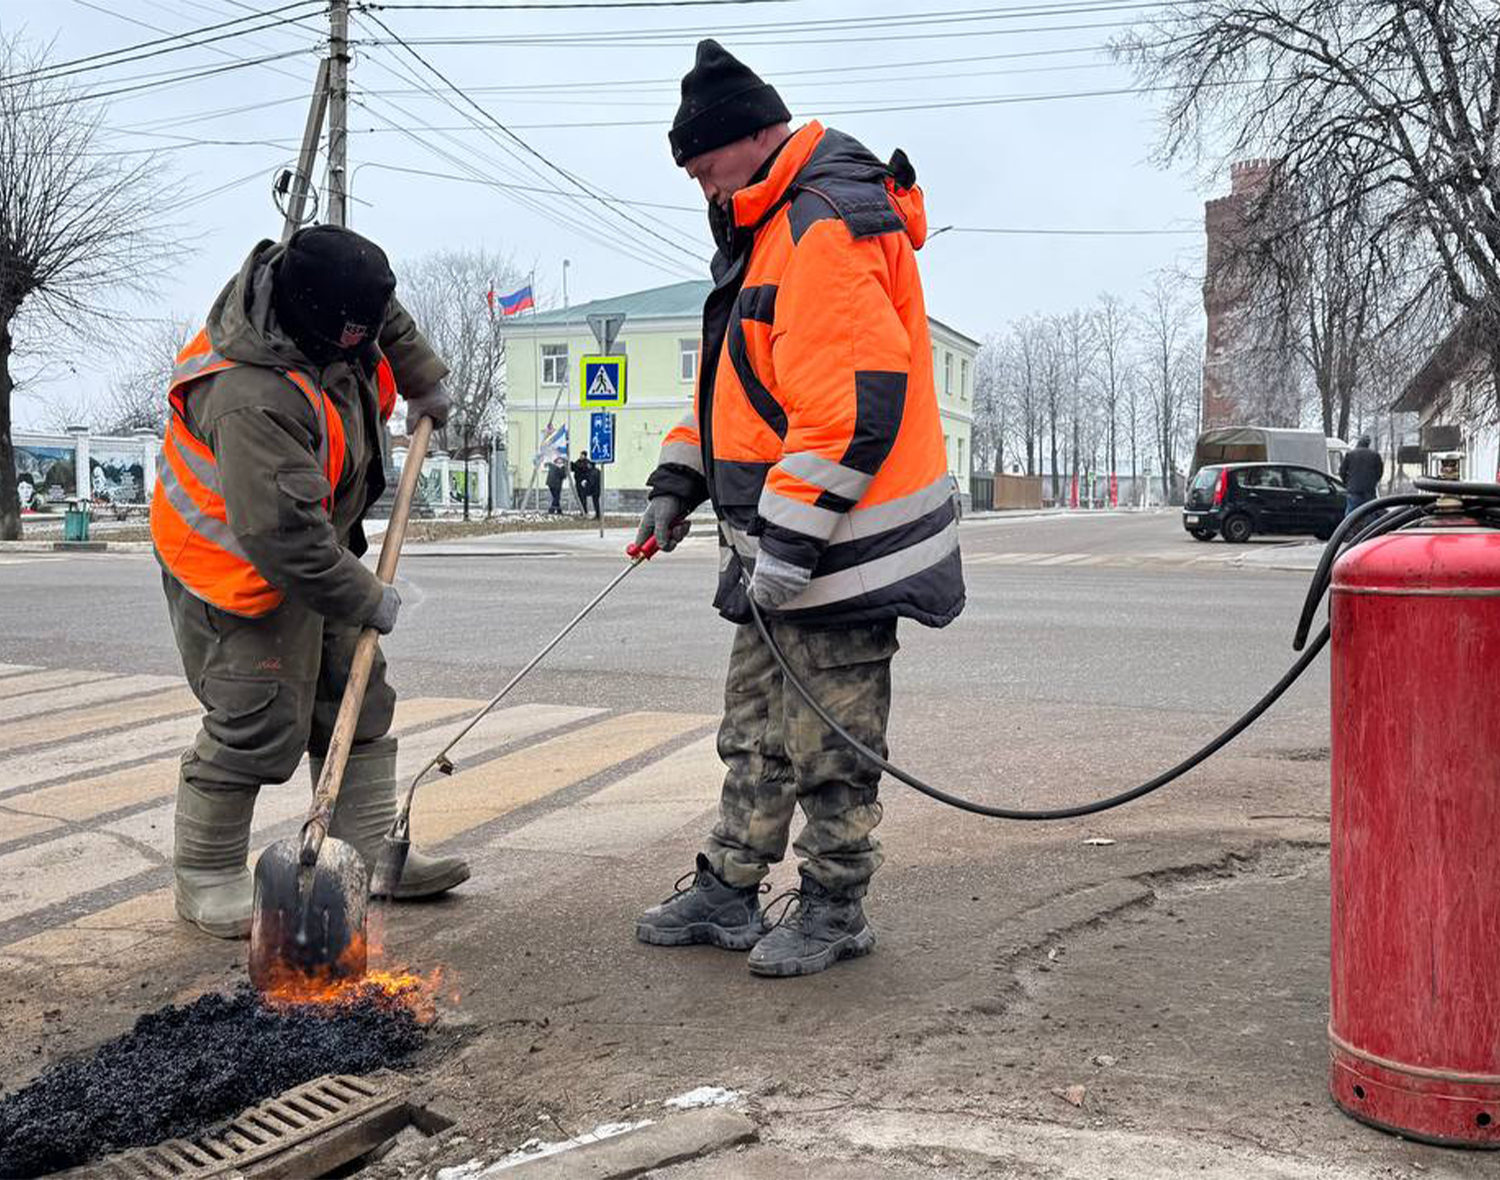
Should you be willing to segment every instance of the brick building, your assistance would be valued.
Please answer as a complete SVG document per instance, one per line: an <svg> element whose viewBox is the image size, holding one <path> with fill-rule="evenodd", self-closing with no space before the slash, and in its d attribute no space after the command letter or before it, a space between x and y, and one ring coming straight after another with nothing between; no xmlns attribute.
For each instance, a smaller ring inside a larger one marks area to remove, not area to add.
<svg viewBox="0 0 1500 1180"><path fill-rule="evenodd" d="M1207 325L1202 387L1201 428L1250 424L1273 427L1300 426L1300 398L1296 387L1295 360L1288 348L1272 349L1264 345L1265 329L1252 321L1253 278L1238 259L1250 241L1256 201L1265 196L1273 175L1274 160L1254 159L1231 165L1231 193L1205 203L1206 263L1202 295Z"/></svg>

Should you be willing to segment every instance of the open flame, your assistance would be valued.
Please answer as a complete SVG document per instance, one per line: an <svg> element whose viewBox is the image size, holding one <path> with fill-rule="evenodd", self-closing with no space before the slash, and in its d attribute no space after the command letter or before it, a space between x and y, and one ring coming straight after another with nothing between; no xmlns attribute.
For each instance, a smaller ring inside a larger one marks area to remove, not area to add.
<svg viewBox="0 0 1500 1180"><path fill-rule="evenodd" d="M358 934L336 962L307 973L290 964L277 963L261 993L264 1002L275 1007L320 1006L337 1007L372 1001L386 1007L409 1010L420 1024L431 1024L438 1016L438 1002L445 989L442 967L422 974L403 966L386 963L380 924L372 914L368 936ZM451 988L447 997L456 1003L459 995Z"/></svg>

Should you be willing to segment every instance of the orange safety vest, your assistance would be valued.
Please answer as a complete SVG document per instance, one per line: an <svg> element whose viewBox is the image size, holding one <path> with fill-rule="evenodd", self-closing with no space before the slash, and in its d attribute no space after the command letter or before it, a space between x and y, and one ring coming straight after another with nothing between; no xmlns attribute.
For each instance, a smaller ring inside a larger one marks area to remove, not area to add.
<svg viewBox="0 0 1500 1180"><path fill-rule="evenodd" d="M265 616L280 604L284 595L258 572L230 528L213 450L192 435L187 425L186 400L192 384L240 364L215 353L204 328L180 351L168 390L172 413L159 458L150 514L153 545L161 564L195 596L226 612L252 618ZM317 458L332 490L338 485L345 461L345 427L330 397L304 375L292 370L277 370L309 399L320 427ZM322 501L326 510L332 512L332 496ZM382 417L386 396L381 382ZM389 382L394 399L394 377Z"/></svg>

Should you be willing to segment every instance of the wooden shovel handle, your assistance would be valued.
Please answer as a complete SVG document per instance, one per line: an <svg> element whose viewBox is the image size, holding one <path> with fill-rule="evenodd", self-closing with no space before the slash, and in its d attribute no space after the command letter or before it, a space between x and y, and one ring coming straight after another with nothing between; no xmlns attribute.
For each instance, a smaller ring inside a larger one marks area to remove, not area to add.
<svg viewBox="0 0 1500 1180"><path fill-rule="evenodd" d="M357 640L345 688L313 800L311 811L303 828L300 861L303 865L315 864L325 837L350 753L378 645L379 633L372 627L364 627ZM390 584L394 578L409 520L411 506L433 431L433 420L423 416L413 432L375 573L382 583Z"/></svg>

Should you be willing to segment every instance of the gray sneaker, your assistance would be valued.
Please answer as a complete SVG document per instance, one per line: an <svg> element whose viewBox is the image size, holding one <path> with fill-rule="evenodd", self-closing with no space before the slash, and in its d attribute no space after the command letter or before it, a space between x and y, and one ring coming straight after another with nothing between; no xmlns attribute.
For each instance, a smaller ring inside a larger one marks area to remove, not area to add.
<svg viewBox="0 0 1500 1180"><path fill-rule="evenodd" d="M750 950L766 932L759 904L760 887L736 888L724 883L712 870L705 856L697 855L695 870L679 880L671 897L644 912L637 921L636 934L639 941L653 945L674 946L708 943L728 950Z"/></svg>
<svg viewBox="0 0 1500 1180"><path fill-rule="evenodd" d="M748 959L750 972L775 978L821 972L842 959L860 957L874 949L876 938L865 917L860 899L834 894L804 875L801 888L784 895L790 901L780 919L755 946Z"/></svg>

